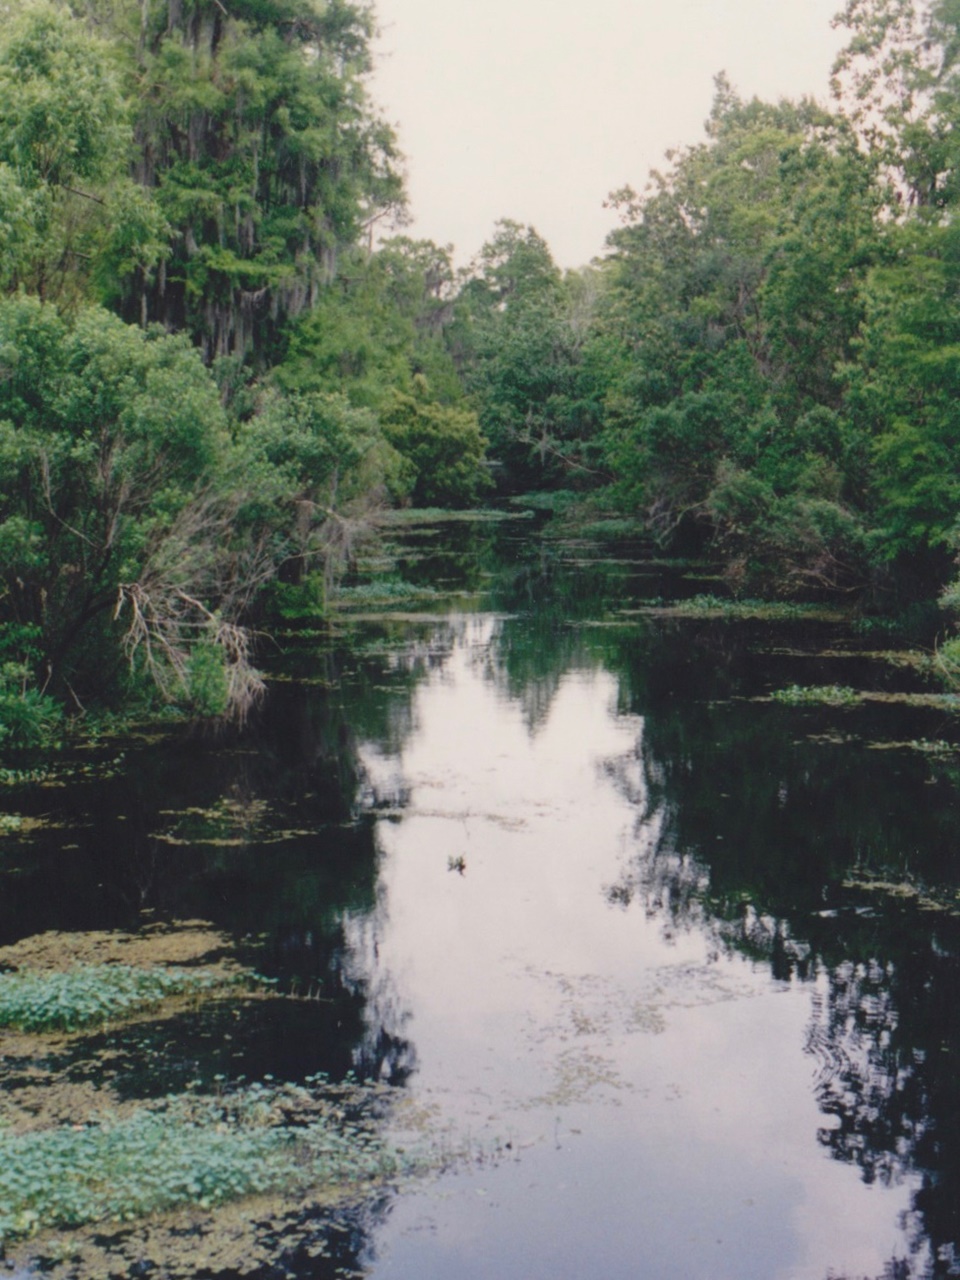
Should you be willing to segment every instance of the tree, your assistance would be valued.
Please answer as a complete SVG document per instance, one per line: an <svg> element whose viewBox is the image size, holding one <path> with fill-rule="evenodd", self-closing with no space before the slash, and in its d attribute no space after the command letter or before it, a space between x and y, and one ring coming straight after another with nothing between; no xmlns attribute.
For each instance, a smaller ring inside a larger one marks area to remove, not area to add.
<svg viewBox="0 0 960 1280"><path fill-rule="evenodd" d="M414 380L412 395L397 391L382 413L385 436L408 465L409 498L418 506L468 506L474 503L491 484L484 464L485 442L476 414L470 410L442 405L433 399L427 380L419 374Z"/></svg>
<svg viewBox="0 0 960 1280"><path fill-rule="evenodd" d="M221 673L217 710L243 710L259 686L247 662L247 640L235 623L258 577L239 549L232 530L238 499L219 483L230 442L215 386L185 339L131 328L100 308L84 308L68 323L48 304L21 297L0 303L0 536L0 631L13 656L30 665L45 691L70 695L79 706L87 695L107 696L124 683L125 658L150 676L169 699L210 703L213 666Z"/></svg>
<svg viewBox="0 0 960 1280"><path fill-rule="evenodd" d="M593 427L577 376L594 294L587 273L565 279L553 261L548 246L534 229L505 219L498 224L493 238L485 244L461 287L448 341L475 404L494 459L502 469L501 483L508 488L546 487L588 474L584 458Z"/></svg>
<svg viewBox="0 0 960 1280"><path fill-rule="evenodd" d="M147 196L124 171L133 135L111 48L61 8L38 1L7 22L0 40L0 249L0 288L26 288L42 297L74 302L89 296L108 271L122 276L135 268L145 277L155 268L163 252L162 221Z"/></svg>
<svg viewBox="0 0 960 1280"><path fill-rule="evenodd" d="M723 555L732 579L796 588L841 589L863 580L867 571L862 527L863 449L842 413L844 384L838 368L851 357L863 309L860 287L876 251L874 172L845 123L810 102L744 102L721 76L704 143L671 156L671 170L655 174L642 197L627 188L613 196L625 222L611 237L594 345L601 351L608 373L604 439L617 502L642 513L651 531L666 545L711 546Z"/></svg>
<svg viewBox="0 0 960 1280"><path fill-rule="evenodd" d="M135 105L136 178L154 197L171 230L168 253L155 274L141 272L127 279L117 305L128 320L154 320L192 335L208 360L229 354L270 362L282 322L314 306L335 275L339 254L359 240L367 225L403 205L393 134L371 109L364 86L372 24L368 10L339 0L241 0L227 7L214 0L143 0L138 9L130 2L119 17L126 25L126 48L137 52L127 67L128 92Z"/></svg>
<svg viewBox="0 0 960 1280"><path fill-rule="evenodd" d="M440 402L451 405L463 399L464 390L443 337L452 317L454 273L449 251L430 242L399 237L385 241L374 254L360 249L342 255L337 279L322 291L314 308L290 327L285 355L273 372L274 381L287 389L337 391L356 404L376 409L389 400L394 390L411 391L414 376L426 376Z"/></svg>

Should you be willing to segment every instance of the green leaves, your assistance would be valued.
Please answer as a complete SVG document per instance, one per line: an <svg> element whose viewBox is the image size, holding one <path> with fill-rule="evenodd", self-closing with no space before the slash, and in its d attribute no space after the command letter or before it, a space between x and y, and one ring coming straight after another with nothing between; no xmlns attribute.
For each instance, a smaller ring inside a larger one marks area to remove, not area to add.
<svg viewBox="0 0 960 1280"><path fill-rule="evenodd" d="M563 279L545 242L533 228L506 220L498 223L493 237L482 249L460 291L449 340L490 446L491 455L500 468L503 488L543 488L585 473L582 462L594 424L586 380L581 380L580 364L594 301L593 282L588 272Z"/></svg>
<svg viewBox="0 0 960 1280"><path fill-rule="evenodd" d="M140 170L145 185L155 188L157 206L170 229L164 272L129 278L122 305L131 318L141 314L188 330L210 359L227 354L273 356L281 322L297 316L331 280L338 253L354 244L366 219L403 201L391 131L372 112L361 77L366 65L370 25L365 10L341 3L321 7L312 0L278 0L211 12L198 22L185 13L167 23L156 20L136 71L135 129L142 154Z"/></svg>
<svg viewBox="0 0 960 1280"><path fill-rule="evenodd" d="M416 1170L417 1157L393 1148L378 1134L374 1111L380 1092L374 1087L333 1083L315 1076L302 1086L258 1083L235 1087L216 1097L189 1095L168 1098L121 1116L103 1114L74 1125L17 1134L0 1131L0 1242L34 1234L44 1227L103 1221L125 1222L182 1205L209 1208L233 1199L273 1190L300 1191L313 1188L340 1195L362 1184Z"/></svg>
<svg viewBox="0 0 960 1280"><path fill-rule="evenodd" d="M243 976L212 969L140 968L124 965L79 966L64 972L21 972L0 974L0 1026L26 1031L69 1031L123 1017L158 1004L169 996L204 993L240 981Z"/></svg>
<svg viewBox="0 0 960 1280"><path fill-rule="evenodd" d="M87 180L98 180L122 152L129 135L125 127L126 113L106 45L92 36L64 10L50 3L29 3L20 16L7 26L0 49L0 159L11 165L26 188L43 185L64 187Z"/></svg>
<svg viewBox="0 0 960 1280"><path fill-rule="evenodd" d="M492 484L483 463L486 442L481 434L477 415L469 410L444 406L430 399L428 384L425 379L415 380L414 395L407 395L397 392L383 414L384 431L387 439L411 468L410 499L416 506L469 506Z"/></svg>
<svg viewBox="0 0 960 1280"><path fill-rule="evenodd" d="M225 465L229 441L216 387L185 339L131 328L100 308L86 308L68 325L51 306L20 297L0 303L0 583L0 624L31 628L39 638L35 662L52 694L69 687L108 686L121 669L123 633L115 623L119 600L135 584L143 607L147 590L152 610L186 596L210 612L226 604L230 586L220 572L230 553L223 539L224 500L210 496ZM154 661L178 651L169 633ZM210 618L193 619L190 638L201 637Z"/></svg>

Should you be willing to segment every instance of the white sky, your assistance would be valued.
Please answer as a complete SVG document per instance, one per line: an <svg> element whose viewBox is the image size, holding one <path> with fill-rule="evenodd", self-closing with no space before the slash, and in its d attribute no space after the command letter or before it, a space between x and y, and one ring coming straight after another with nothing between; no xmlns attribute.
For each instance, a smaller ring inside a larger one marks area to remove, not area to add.
<svg viewBox="0 0 960 1280"><path fill-rule="evenodd" d="M460 265L472 258L502 216L533 225L545 237L561 267L582 266L600 252L616 217L602 205L608 192L627 183L642 189L649 169L662 166L665 149L699 141L713 95L713 75L724 69L741 96L771 99L811 95L826 103L830 64L844 37L829 25L842 0L375 0L381 31L371 95L397 130L406 159L413 223L405 233L455 246Z"/></svg>

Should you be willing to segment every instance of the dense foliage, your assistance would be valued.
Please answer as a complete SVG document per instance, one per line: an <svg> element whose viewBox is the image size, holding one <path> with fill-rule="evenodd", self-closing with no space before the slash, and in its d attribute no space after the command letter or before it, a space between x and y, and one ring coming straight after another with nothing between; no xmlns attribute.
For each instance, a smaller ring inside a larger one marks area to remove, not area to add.
<svg viewBox="0 0 960 1280"><path fill-rule="evenodd" d="M280 604L316 608L372 508L394 501L471 502L485 485L484 440L440 335L454 274L444 251L400 237L371 250L372 224L402 212L403 191L394 139L366 94L372 19L368 9L338 0L279 0L223 6L215 0L34 0L15 10L0 7L0 546L0 741L8 748L42 743L59 730L59 709L153 692L199 716L243 715L262 687L251 661L250 617Z"/></svg>
<svg viewBox="0 0 960 1280"><path fill-rule="evenodd" d="M949 0L850 0L838 21L850 34L836 67L834 103L744 101L721 75L703 141L670 154L640 194L627 186L610 197L621 218L602 259L564 274L533 227L502 221L467 270L455 272L450 249L396 235L374 244L374 230L403 220L404 194L396 141L368 97L372 12L342 0L35 0L0 8L0 705L0 744L39 744L58 731L60 709L152 689L198 716L242 715L259 693L247 626L253 614L316 612L378 504L472 505L490 491L564 490L638 523L667 550L718 556L734 591L882 599L938 594L952 578L960 500L960 244L956 229L959 17Z"/></svg>
<svg viewBox="0 0 960 1280"><path fill-rule="evenodd" d="M561 275L533 230L505 223L485 248L458 300L455 350L508 485L584 489L637 520L667 549L718 555L732 586L786 594L840 594L877 599L935 594L951 576L960 499L960 440L956 420L958 245L954 214L957 201L958 15L944 0L927 8L905 0L852 0L837 21L851 36L836 66L834 104L746 101L720 75L704 141L667 155L668 168L652 174L642 194L626 187L610 196L622 219L602 258L583 271Z"/></svg>

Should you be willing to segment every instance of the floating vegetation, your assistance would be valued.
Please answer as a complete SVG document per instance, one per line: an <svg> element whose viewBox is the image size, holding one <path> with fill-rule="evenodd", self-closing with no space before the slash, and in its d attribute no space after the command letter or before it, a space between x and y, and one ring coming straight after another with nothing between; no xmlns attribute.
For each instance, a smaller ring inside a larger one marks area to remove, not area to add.
<svg viewBox="0 0 960 1280"><path fill-rule="evenodd" d="M847 734L833 730L825 733L812 733L805 736L802 740L806 742L838 746L845 746L859 743L861 740L857 735Z"/></svg>
<svg viewBox="0 0 960 1280"><path fill-rule="evenodd" d="M913 692L861 691L858 696L861 701L885 704L897 704L915 707L924 707L947 711L960 711L960 696L953 694L944 694Z"/></svg>
<svg viewBox="0 0 960 1280"><path fill-rule="evenodd" d="M305 828L285 829L281 827L269 803L261 798L238 799L231 797L221 797L214 805L207 807L188 806L181 809L159 809L159 815L174 821L164 829L151 831L151 839L172 846L205 845L217 847L245 847L255 842L259 844L273 844L310 833Z"/></svg>
<svg viewBox="0 0 960 1280"><path fill-rule="evenodd" d="M618 539L644 536L647 531L644 522L624 517L610 517L587 520L578 525L578 530L584 537L602 539Z"/></svg>
<svg viewBox="0 0 960 1280"><path fill-rule="evenodd" d="M909 747L928 755L937 756L950 756L960 753L960 744L940 739L935 740L921 739L914 739L909 742Z"/></svg>
<svg viewBox="0 0 960 1280"><path fill-rule="evenodd" d="M73 781L95 779L100 780L118 775L125 761L125 752L112 757L90 762L65 761L29 768L0 767L0 786L14 787L39 784L48 787L62 787Z"/></svg>
<svg viewBox="0 0 960 1280"><path fill-rule="evenodd" d="M543 511L555 513L583 505L583 498L581 494L569 489L555 489L546 491L536 491L512 496L509 500L512 505L527 511Z"/></svg>
<svg viewBox="0 0 960 1280"><path fill-rule="evenodd" d="M420 586L398 579L382 579L347 587L339 587L330 600L334 606L354 605L385 604L393 601L408 602L412 600L435 599L439 593L433 588Z"/></svg>
<svg viewBox="0 0 960 1280"><path fill-rule="evenodd" d="M135 932L119 930L88 930L74 933L54 930L32 935L0 949L0 966L9 971L23 970L64 972L81 966L130 964L143 968L158 966L196 966L203 963L211 967L231 950L230 938L202 920L184 920L167 923L146 925Z"/></svg>
<svg viewBox="0 0 960 1280"><path fill-rule="evenodd" d="M960 890L945 888L935 890L909 879L891 880L878 876L864 874L846 878L842 883L845 889L882 895L888 898L911 903L922 911L947 913L960 918Z"/></svg>
<svg viewBox="0 0 960 1280"><path fill-rule="evenodd" d="M189 969L105 964L80 966L64 971L45 972L26 970L0 975L0 1026L23 1031L68 1031L124 1017L156 1006L172 996L206 993L247 979L247 975L206 967Z"/></svg>
<svg viewBox="0 0 960 1280"><path fill-rule="evenodd" d="M824 612L820 606L787 601L767 601L755 599L733 599L709 593L701 593L677 603L678 611L685 613L718 612L732 616L759 616L789 619L809 617Z"/></svg>
<svg viewBox="0 0 960 1280"><path fill-rule="evenodd" d="M50 776L52 771L44 766L31 769L19 769L4 767L0 767L0 785L11 786L17 786L32 783L45 782Z"/></svg>
<svg viewBox="0 0 960 1280"><path fill-rule="evenodd" d="M841 610L827 608L821 605L800 603L789 601L767 601L755 599L733 599L702 592L689 598L673 601L653 599L640 608L620 611L626 614L689 618L721 618L735 620L793 621L800 620L813 620L835 622L845 621L849 615Z"/></svg>
<svg viewBox="0 0 960 1280"><path fill-rule="evenodd" d="M823 660L851 660L881 663L904 670L916 671L922 674L931 674L932 666L929 655L915 649L882 649L819 647L812 651L808 648L779 645L770 645L761 651L780 657L806 659L813 657Z"/></svg>
<svg viewBox="0 0 960 1280"><path fill-rule="evenodd" d="M803 686L795 684L783 689L775 691L770 695L773 701L792 706L824 705L833 707L858 705L862 700L862 695L857 691L847 686L834 685L818 686Z"/></svg>
<svg viewBox="0 0 960 1280"><path fill-rule="evenodd" d="M342 1191L424 1168L426 1158L390 1145L380 1135L384 1086L333 1085L325 1076L313 1076L302 1085L263 1083L244 1084L218 1096L184 1095L167 1098L123 1116L102 1113L86 1122L18 1134L0 1132L0 1243L37 1233L43 1228L76 1226L96 1222L127 1222L186 1204L205 1210L238 1198L279 1189L290 1192L312 1188Z"/></svg>
<svg viewBox="0 0 960 1280"><path fill-rule="evenodd" d="M382 527L443 523L489 523L528 518L533 514L529 511L508 511L483 508L459 510L454 510L439 508L399 508L382 511L379 515L377 523Z"/></svg>

